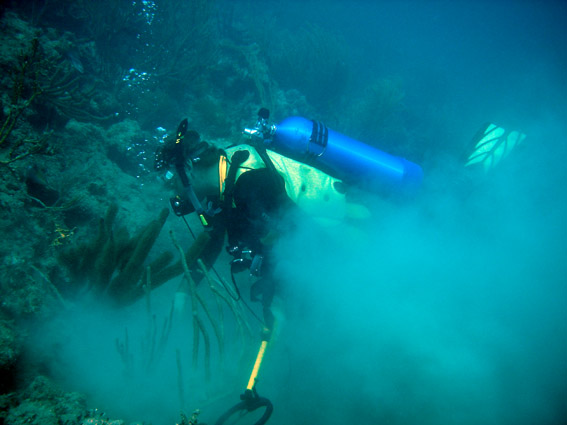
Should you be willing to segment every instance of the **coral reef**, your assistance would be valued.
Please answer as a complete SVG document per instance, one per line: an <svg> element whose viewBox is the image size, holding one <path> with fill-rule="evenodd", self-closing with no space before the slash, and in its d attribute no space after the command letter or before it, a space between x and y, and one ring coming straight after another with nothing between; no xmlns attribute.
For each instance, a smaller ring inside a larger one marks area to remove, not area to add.
<svg viewBox="0 0 567 425"><path fill-rule="evenodd" d="M109 419L104 413L97 410L87 410L85 396L75 392L66 392L47 377L39 375L20 393L11 393L0 395L0 421L6 425L69 425L73 424L82 425L124 425L123 421Z"/></svg>
<svg viewBox="0 0 567 425"><path fill-rule="evenodd" d="M21 394L8 394L1 396L2 409L1 413L3 421L6 425L34 424L41 425L57 425L65 423L70 424L74 423L78 424L81 419L88 416L84 397L77 393L66 393L44 376L37 376Z"/></svg>
<svg viewBox="0 0 567 425"><path fill-rule="evenodd" d="M11 94L2 97L2 124L0 130L0 165L7 165L24 158L43 149L45 145L46 137L35 140L29 137L21 135L11 137L20 117L30 106L36 98L42 91L37 80L37 74L36 63L38 54L39 42L38 38L33 38L27 51L21 53L10 73L13 75L11 85Z"/></svg>
<svg viewBox="0 0 567 425"><path fill-rule="evenodd" d="M118 209L117 204L112 204L108 209L104 218L100 219L98 233L91 241L67 248L59 256L60 261L69 269L74 282L86 281L86 290L101 295L106 295L119 304L128 304L140 298L144 293L144 288L139 284L146 267L145 262L169 214L169 209L163 209L158 218L153 220L140 230L135 236L131 237L125 227L114 230L114 224ZM172 260L172 255L166 252L147 265L153 271L158 273Z"/></svg>
<svg viewBox="0 0 567 425"><path fill-rule="evenodd" d="M12 75L12 93L9 100L5 95L2 100L6 117L2 132L2 141L8 135L24 110L29 111L28 118L34 126L45 128L46 124L51 127L61 125L72 118L84 121L98 122L112 118L116 111L117 105L108 105L101 80L85 73L85 66L83 62L93 61L94 52L88 49L88 43L81 44L72 34L51 29L33 31L25 22L11 12L2 18L4 29L1 42L8 44L0 58L0 67L7 71L1 82L1 87L6 87L11 83L8 76ZM18 44L14 39L29 40L27 47L21 40ZM28 107L34 102L33 111ZM22 33L27 35L21 38Z"/></svg>
<svg viewBox="0 0 567 425"><path fill-rule="evenodd" d="M20 339L16 334L16 328L14 322L0 318L0 393L4 393L13 384L16 362L21 352Z"/></svg>

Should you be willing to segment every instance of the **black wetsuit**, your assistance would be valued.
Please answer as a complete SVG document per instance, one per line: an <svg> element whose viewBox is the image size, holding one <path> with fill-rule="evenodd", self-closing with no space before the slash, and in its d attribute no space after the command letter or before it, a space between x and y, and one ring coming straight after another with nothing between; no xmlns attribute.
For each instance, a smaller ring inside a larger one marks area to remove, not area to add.
<svg viewBox="0 0 567 425"><path fill-rule="evenodd" d="M213 265L223 246L225 232L228 236L228 250L236 247L251 250L253 255L261 255L263 259L260 277L251 288L250 297L253 301L262 301L265 323L270 329L273 323L273 316L270 310L270 306L277 287L277 279L274 273L274 261L271 246L265 243L266 236L281 232L282 218L285 214L294 204L287 196L284 183L280 176L265 168L246 171L236 180L232 194L232 199L234 203L232 208L226 208L212 220L211 240L203 252L202 258L207 266ZM233 254L238 256L238 251Z"/></svg>

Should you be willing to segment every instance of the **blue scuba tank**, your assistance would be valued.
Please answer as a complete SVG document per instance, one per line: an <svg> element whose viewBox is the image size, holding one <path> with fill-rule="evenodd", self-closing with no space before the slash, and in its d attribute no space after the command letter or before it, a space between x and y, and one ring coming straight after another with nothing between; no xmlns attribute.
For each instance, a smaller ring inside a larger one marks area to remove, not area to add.
<svg viewBox="0 0 567 425"><path fill-rule="evenodd" d="M359 182L373 189L406 195L410 195L416 192L420 185L423 177L423 172L420 166L403 158L392 155L336 132L319 122L300 117L289 117L276 126L273 134L271 143L275 149L297 160L308 163L348 182L352 181Z"/></svg>

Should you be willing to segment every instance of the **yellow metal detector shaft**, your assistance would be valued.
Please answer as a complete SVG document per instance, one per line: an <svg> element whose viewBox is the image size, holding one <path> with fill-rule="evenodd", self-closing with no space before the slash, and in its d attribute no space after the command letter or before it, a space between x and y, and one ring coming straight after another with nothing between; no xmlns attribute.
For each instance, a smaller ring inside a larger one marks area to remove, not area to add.
<svg viewBox="0 0 567 425"><path fill-rule="evenodd" d="M262 340L251 375L247 386L247 390L252 390L254 386L265 352L269 340L270 340L272 332L269 328L265 327L262 332Z"/></svg>
<svg viewBox="0 0 567 425"><path fill-rule="evenodd" d="M256 378L259 372L259 371L264 355L268 342L267 340L262 340L262 341L252 372L247 386L247 390L252 390L254 386Z"/></svg>

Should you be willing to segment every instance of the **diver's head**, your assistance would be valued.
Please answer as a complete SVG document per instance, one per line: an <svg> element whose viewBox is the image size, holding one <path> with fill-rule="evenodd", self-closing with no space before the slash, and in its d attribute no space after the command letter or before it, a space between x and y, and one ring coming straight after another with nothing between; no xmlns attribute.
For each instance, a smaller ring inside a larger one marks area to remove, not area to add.
<svg viewBox="0 0 567 425"><path fill-rule="evenodd" d="M201 141L198 133L194 131L188 131L188 119L182 120L174 137L170 137L156 152L155 165L156 170L168 169L174 167L177 172L181 195L170 200L175 213L179 215L185 215L194 210L202 217L207 213L201 204L200 199L207 198L212 198L219 195L218 182L219 184L218 169L219 158L223 151L211 144Z"/></svg>
<svg viewBox="0 0 567 425"><path fill-rule="evenodd" d="M205 210L202 205L203 200L207 199L211 202L220 195L219 184L219 169L218 167L220 156L226 154L223 150L218 148L211 144L205 142L201 142L198 150L193 151L189 158L185 163L178 182L182 184L178 189L181 195L175 197L170 199L171 204L175 214L181 216L197 211L201 215Z"/></svg>

